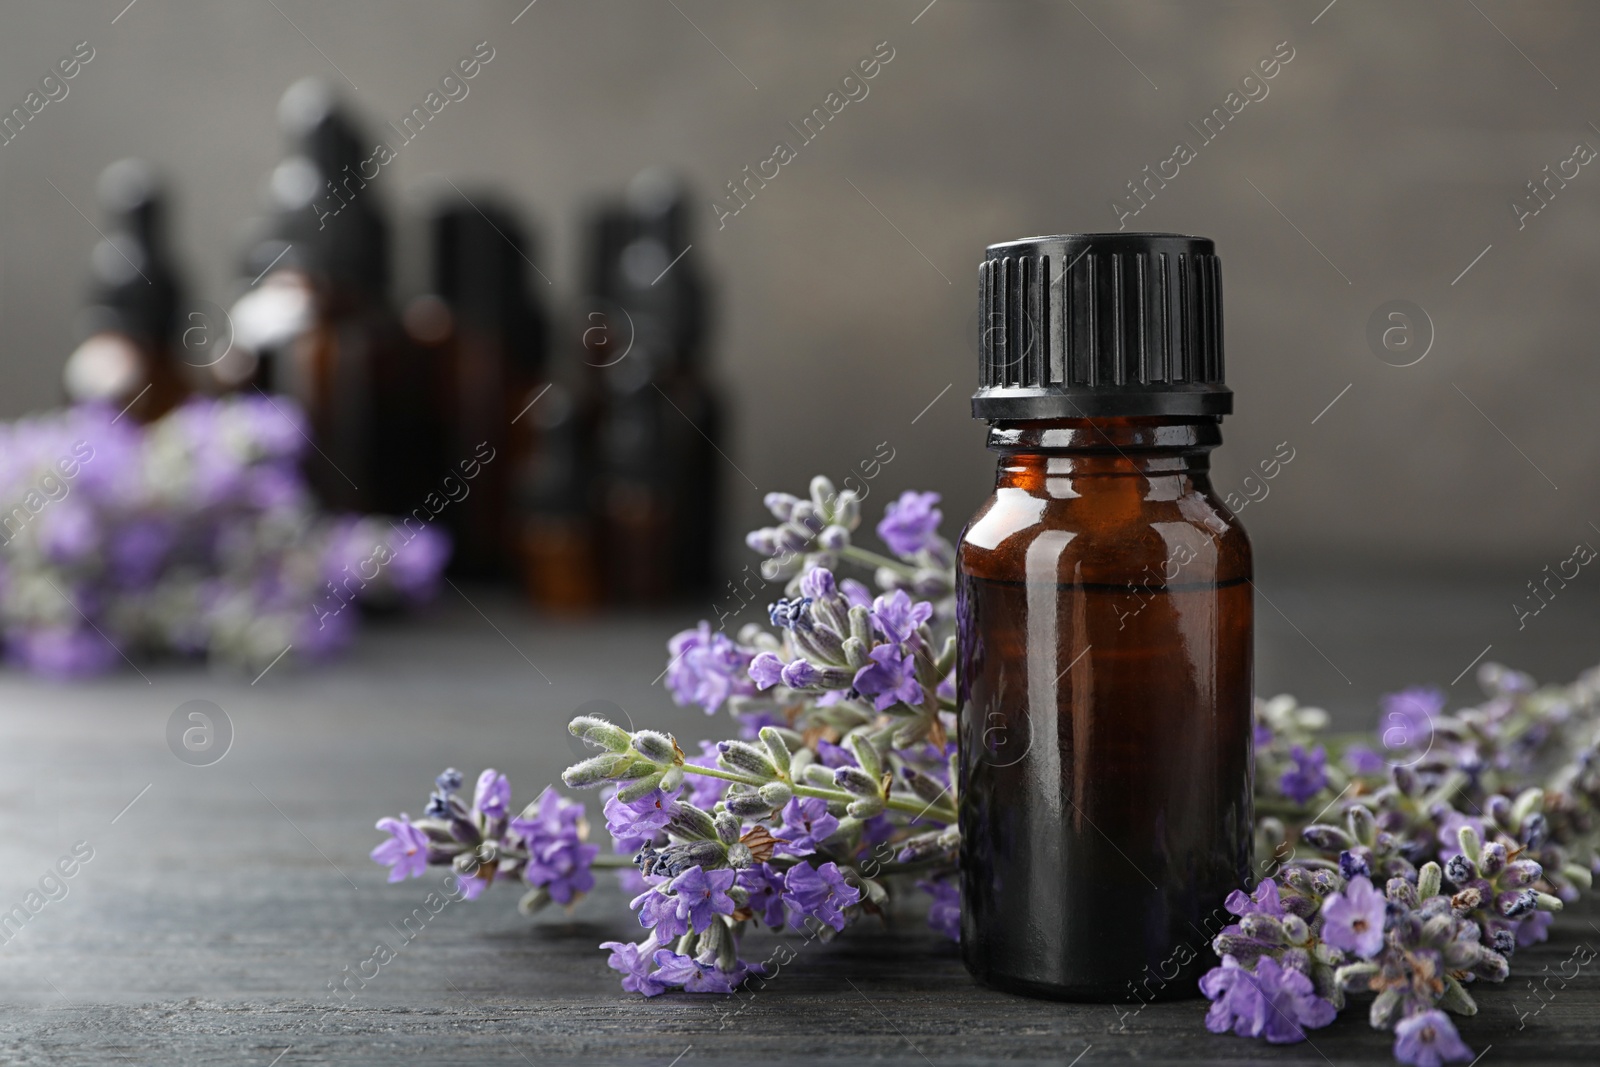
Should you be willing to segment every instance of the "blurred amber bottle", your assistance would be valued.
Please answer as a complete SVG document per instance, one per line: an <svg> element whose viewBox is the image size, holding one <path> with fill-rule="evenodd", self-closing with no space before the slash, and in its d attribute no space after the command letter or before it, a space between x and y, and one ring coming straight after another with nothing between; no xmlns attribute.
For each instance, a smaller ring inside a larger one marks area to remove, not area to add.
<svg viewBox="0 0 1600 1067"><path fill-rule="evenodd" d="M90 300L83 314L85 338L69 357L64 370L64 385L69 400L76 402L104 401L143 423L155 420L181 402L188 391L174 347L180 288L166 242L166 197L153 170L142 161L127 158L108 167L101 176L96 190L107 225L105 235L92 251Z"/></svg>
<svg viewBox="0 0 1600 1067"><path fill-rule="evenodd" d="M244 273L255 275L230 313L238 361L217 364L224 385L291 395L305 411L317 450L307 461L307 477L325 506L335 509L407 513L420 504L435 477L440 438L427 359L405 336L388 305L390 238L373 155L327 86L314 78L292 85L279 104L279 119L291 143L291 154L275 168L269 183L270 216L267 235L252 246Z"/></svg>
<svg viewBox="0 0 1600 1067"><path fill-rule="evenodd" d="M544 368L545 323L542 311L528 291L527 265L533 262L533 246L512 212L484 193L468 199L450 193L454 201L441 204L432 217L432 291L408 304L403 321L412 340L427 351L434 369L443 447L440 466L442 515L456 543L451 568L461 575L483 578L508 575L517 571L518 537L512 494L516 471L528 461L539 442L525 422L527 402L536 394Z"/></svg>
<svg viewBox="0 0 1600 1067"><path fill-rule="evenodd" d="M714 559L721 408L703 373L706 295L690 246L687 197L682 185L661 171L649 170L634 179L622 204L605 207L597 214L592 233L590 325L584 330L586 357L601 383L602 405L597 438L606 575L612 600L633 604L661 603L705 590L710 585Z"/></svg>

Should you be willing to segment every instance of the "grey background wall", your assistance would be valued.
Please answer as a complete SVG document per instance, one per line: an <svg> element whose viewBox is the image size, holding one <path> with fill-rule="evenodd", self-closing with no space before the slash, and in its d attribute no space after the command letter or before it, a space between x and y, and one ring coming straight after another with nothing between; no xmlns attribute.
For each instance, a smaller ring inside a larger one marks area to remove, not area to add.
<svg viewBox="0 0 1600 1067"><path fill-rule="evenodd" d="M759 490L798 488L814 469L842 476L887 440L896 456L873 484L880 501L907 486L939 488L959 518L984 494L993 464L965 407L971 387L975 266L985 243L1034 233L1118 228L1113 201L1186 141L1196 154L1126 225L1213 235L1224 258L1229 370L1238 401L1214 469L1226 493L1286 441L1296 456L1243 515L1264 555L1328 565L1371 558L1411 567L1530 565L1566 559L1580 538L1598 542L1595 331L1600 167L1569 163L1579 142L1600 147L1600 7L1574 2L1306 0L1278 3L734 2L317 2L275 0L109 0L0 8L0 106L12 108L81 40L96 58L0 152L0 416L53 404L92 245L93 185L101 168L125 154L154 160L176 183L178 240L194 296L226 303L238 291L237 256L267 173L283 152L273 113L283 88L305 73L327 76L374 129L409 112L482 40L496 51L484 72L384 169L388 200L398 219L415 219L431 176L504 187L538 225L547 297L574 315L579 209L651 162L685 172L706 202L691 254L718 283L717 369L735 410L729 453L730 535L759 517ZM1394 298L1422 306L1436 335L1425 359L1402 369L1378 359L1365 338L1369 315ZM894 55L867 88L806 145L790 130L883 41ZM720 230L713 200L784 140L798 155ZM1293 56L1209 144L1193 130L1274 50ZM1548 206L1519 220L1511 205L1547 167L1577 176L1548 186ZM414 220L407 236L397 296L418 288Z"/></svg>

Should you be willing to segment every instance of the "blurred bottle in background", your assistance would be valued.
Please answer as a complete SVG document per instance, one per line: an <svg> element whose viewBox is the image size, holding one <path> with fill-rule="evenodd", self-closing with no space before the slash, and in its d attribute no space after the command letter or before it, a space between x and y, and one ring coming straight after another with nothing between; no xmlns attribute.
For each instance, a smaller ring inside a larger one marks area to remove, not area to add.
<svg viewBox="0 0 1600 1067"><path fill-rule="evenodd" d="M409 302L403 319L408 333L434 364L439 423L443 426L442 519L452 532L456 547L451 566L456 573L479 578L508 576L516 572L516 539L511 495L517 469L528 462L538 443L519 417L544 375L546 329L543 311L530 292L527 266L533 262L533 244L513 213L490 194L476 194L471 200L454 193L434 211L431 223L431 291Z"/></svg>
<svg viewBox="0 0 1600 1067"><path fill-rule="evenodd" d="M324 505L332 509L406 513L418 506L439 474L440 434L427 355L409 343L389 307L390 234L379 188L379 161L326 84L312 77L293 84L279 103L279 120L290 142L290 154L270 175L268 232L247 253L244 273L252 279L230 312L238 360L223 359L216 365L218 385L292 395L306 412L317 452L307 460L307 476Z"/></svg>
<svg viewBox="0 0 1600 1067"><path fill-rule="evenodd" d="M601 381L602 405L597 440L605 566L612 598L620 603L656 604L706 590L711 584L718 500L716 443L721 435L721 408L703 373L707 299L690 247L687 194L681 183L665 171L644 170L630 184L622 203L603 206L593 218L588 276L595 309L585 336L586 358Z"/></svg>
<svg viewBox="0 0 1600 1067"><path fill-rule="evenodd" d="M89 304L83 313L83 341L68 358L64 370L64 386L69 400L106 402L144 423L159 417L181 402L188 391L174 349L180 287L166 241L167 198L153 169L141 160L126 159L110 165L100 176L96 193L107 225L105 235L92 252Z"/></svg>

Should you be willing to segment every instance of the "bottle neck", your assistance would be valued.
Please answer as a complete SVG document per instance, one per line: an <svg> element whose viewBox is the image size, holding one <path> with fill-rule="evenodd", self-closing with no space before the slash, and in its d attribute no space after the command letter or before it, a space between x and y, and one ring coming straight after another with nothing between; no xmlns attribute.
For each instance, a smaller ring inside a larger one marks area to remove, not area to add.
<svg viewBox="0 0 1600 1067"><path fill-rule="evenodd" d="M1105 417L1046 420L992 422L987 445L1000 455L996 487L1042 489L1041 479L1103 477L1173 478L1206 481L1211 450L1221 443L1220 420L1214 417Z"/></svg>

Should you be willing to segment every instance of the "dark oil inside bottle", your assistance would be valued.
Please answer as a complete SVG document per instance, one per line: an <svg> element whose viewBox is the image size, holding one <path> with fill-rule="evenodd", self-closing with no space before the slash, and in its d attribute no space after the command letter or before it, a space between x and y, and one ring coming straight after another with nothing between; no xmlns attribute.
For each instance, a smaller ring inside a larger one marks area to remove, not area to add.
<svg viewBox="0 0 1600 1067"><path fill-rule="evenodd" d="M1251 664L1252 594L1248 540L1209 490L1205 454L1218 438L1215 425L1141 426L1137 420L1099 420L1091 429L1034 431L1019 443L1101 447L1047 448L1003 457L997 491L964 533L958 576L962 782L963 955L974 976L997 988L1067 999L1135 1002L1196 995L1196 979L1213 961L1208 947L1225 897L1246 882L1251 838Z"/></svg>

